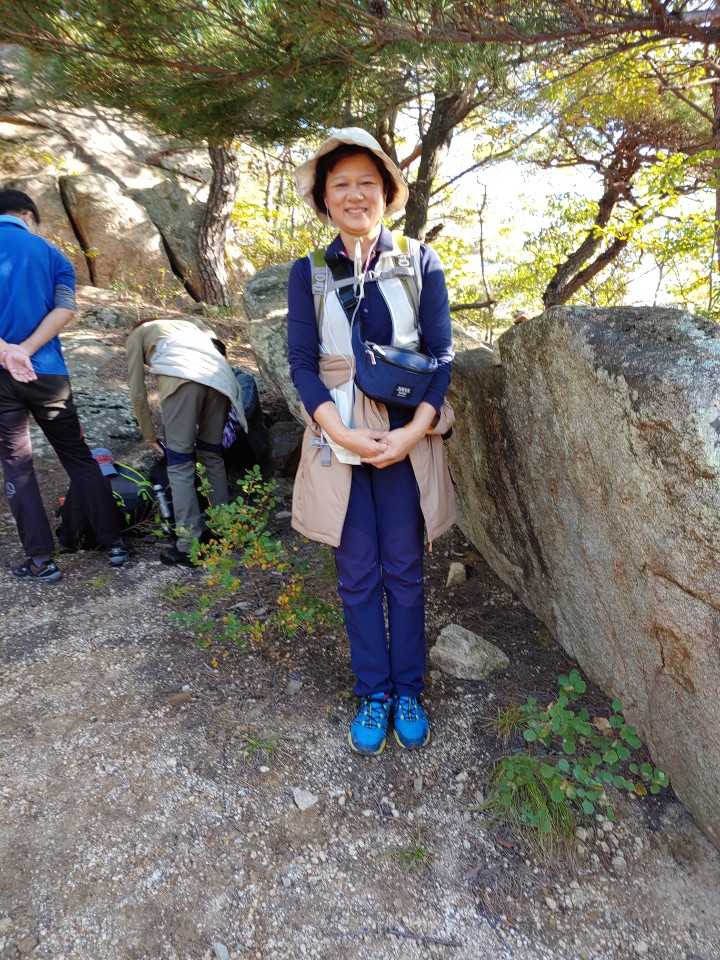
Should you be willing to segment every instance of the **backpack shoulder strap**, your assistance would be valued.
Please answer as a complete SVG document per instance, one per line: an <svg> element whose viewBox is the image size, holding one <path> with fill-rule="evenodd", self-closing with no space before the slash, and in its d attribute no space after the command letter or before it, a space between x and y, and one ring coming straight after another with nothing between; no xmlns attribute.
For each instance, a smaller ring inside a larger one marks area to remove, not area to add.
<svg viewBox="0 0 720 960"><path fill-rule="evenodd" d="M396 277L400 279L415 315L416 326L420 327L419 320L420 296L422 285L422 280L419 255L420 245L418 241L413 238L406 237L398 232L393 232L393 250L384 255L384 261L393 263L390 269L382 269L382 276L386 278Z"/></svg>
<svg viewBox="0 0 720 960"><path fill-rule="evenodd" d="M322 322L325 294L328 277L328 272L325 260L325 248L320 247L313 250L308 256L310 262L313 297L320 338L322 340Z"/></svg>
<svg viewBox="0 0 720 960"><path fill-rule="evenodd" d="M135 468L127 464L118 461L114 461L114 465L118 470L119 473L139 485L152 485L147 476Z"/></svg>

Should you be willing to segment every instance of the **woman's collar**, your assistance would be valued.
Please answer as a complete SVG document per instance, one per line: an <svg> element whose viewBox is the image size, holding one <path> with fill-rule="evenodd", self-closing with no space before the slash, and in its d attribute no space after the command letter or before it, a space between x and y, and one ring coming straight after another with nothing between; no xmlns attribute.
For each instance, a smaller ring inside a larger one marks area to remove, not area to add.
<svg viewBox="0 0 720 960"><path fill-rule="evenodd" d="M375 253L385 252L393 249L394 243L392 233L384 224L381 224L381 230L375 248ZM351 258L352 256L344 247L341 236L338 234L328 246L328 251L335 254L339 253L343 253Z"/></svg>

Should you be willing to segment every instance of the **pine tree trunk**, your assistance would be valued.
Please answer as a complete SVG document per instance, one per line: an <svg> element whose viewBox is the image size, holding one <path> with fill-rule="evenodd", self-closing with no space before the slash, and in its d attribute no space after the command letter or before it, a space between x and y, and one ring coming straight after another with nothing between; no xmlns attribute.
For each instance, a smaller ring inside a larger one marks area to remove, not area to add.
<svg viewBox="0 0 720 960"><path fill-rule="evenodd" d="M473 95L474 87L469 83L466 89L436 96L433 112L429 126L422 139L422 147L417 178L410 186L405 218L404 231L406 235L423 241L426 233L432 187L440 166L441 162L448 150L456 127L476 105Z"/></svg>
<svg viewBox="0 0 720 960"><path fill-rule="evenodd" d="M714 252L713 261L710 267L710 299L709 308L715 308L718 298L716 288L718 283L717 278L720 274L720 182L717 178L720 174L720 158L717 153L720 146L720 87L716 69L710 75L714 81L712 88L713 116L712 131L712 148L716 153L712 162L714 172L715 192ZM717 51L714 49L714 57L717 57ZM713 62L713 67L717 67L717 62Z"/></svg>
<svg viewBox="0 0 720 960"><path fill-rule="evenodd" d="M213 173L207 202L199 230L197 245L197 262L202 298L206 303L226 307L232 306L225 259L225 243L232 210L235 201L239 180L239 166L236 153L232 145L211 144L208 148Z"/></svg>

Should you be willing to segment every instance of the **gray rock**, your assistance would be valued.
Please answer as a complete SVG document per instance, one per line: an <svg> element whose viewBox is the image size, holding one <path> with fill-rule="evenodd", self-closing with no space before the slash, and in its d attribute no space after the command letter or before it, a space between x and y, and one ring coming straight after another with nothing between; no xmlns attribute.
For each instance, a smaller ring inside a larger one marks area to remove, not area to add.
<svg viewBox="0 0 720 960"><path fill-rule="evenodd" d="M200 299L200 287L196 259L198 231L203 214L208 190L206 185L169 174L159 174L159 180L151 186L129 191L131 197L143 207L149 217L160 232L170 252L170 256L176 268L182 275L193 295Z"/></svg>
<svg viewBox="0 0 720 960"><path fill-rule="evenodd" d="M164 250L160 234L142 206L122 193L117 183L110 177L98 174L86 174L78 176L62 176L59 180L62 195L84 249L92 253L90 271L93 284L103 287L114 287L119 290L127 289L150 300L155 299L163 291L173 287L173 272Z"/></svg>
<svg viewBox="0 0 720 960"><path fill-rule="evenodd" d="M305 811L316 805L319 799L318 796L311 792L300 788L295 788L293 791L293 798L296 805L301 811Z"/></svg>
<svg viewBox="0 0 720 960"><path fill-rule="evenodd" d="M28 934L15 943L15 949L19 954L24 955L32 953L35 949L39 942L38 937L32 934Z"/></svg>
<svg viewBox="0 0 720 960"><path fill-rule="evenodd" d="M215 954L216 960L230 960L228 951L227 947L223 944L219 942L213 942L213 949Z"/></svg>
<svg viewBox="0 0 720 960"><path fill-rule="evenodd" d="M302 422L299 398L291 379L288 365L287 330L287 289L290 267L289 263L260 270L246 285L244 293L244 308L250 323L249 336L262 378L276 386L282 394L292 415Z"/></svg>
<svg viewBox="0 0 720 960"><path fill-rule="evenodd" d="M267 466L268 473L273 476L294 476L298 464L304 428L296 421L280 421L271 425L268 431L268 440L269 448Z"/></svg>
<svg viewBox="0 0 720 960"><path fill-rule="evenodd" d="M90 447L107 447L117 455L120 450L137 442L141 438L129 398L129 390L124 376L113 373L117 358L117 348L106 342L101 332L72 326L62 333L63 352L70 374L74 398L83 427L85 438ZM31 419L31 433L34 455L41 459L54 459L55 455L41 430Z"/></svg>
<svg viewBox="0 0 720 960"><path fill-rule="evenodd" d="M467 581L467 574L464 564L457 562L450 563L450 565L446 582L446 586L450 587L462 584Z"/></svg>
<svg viewBox="0 0 720 960"><path fill-rule="evenodd" d="M442 629L436 644L429 650L429 659L447 674L456 678L477 680L483 679L492 673L505 669L509 664L508 658L496 647L479 636L456 624L451 624Z"/></svg>
<svg viewBox="0 0 720 960"><path fill-rule="evenodd" d="M448 448L457 489L461 528L496 572L538 616L589 677L625 704L627 717L647 743L657 765L669 772L676 792L716 844L720 844L720 676L717 653L720 630L720 582L717 551L720 540L720 327L675 310L643 308L596 309L556 307L502 335L502 367L493 367L478 349L457 355L449 398L459 416Z"/></svg>

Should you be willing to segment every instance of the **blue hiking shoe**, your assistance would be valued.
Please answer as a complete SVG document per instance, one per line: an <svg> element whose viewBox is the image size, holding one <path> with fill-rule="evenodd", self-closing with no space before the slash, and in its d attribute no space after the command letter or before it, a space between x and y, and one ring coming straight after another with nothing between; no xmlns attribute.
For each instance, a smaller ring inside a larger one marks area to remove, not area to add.
<svg viewBox="0 0 720 960"><path fill-rule="evenodd" d="M381 692L361 697L361 706L349 730L348 737L351 748L356 752L367 755L376 755L382 752L385 745L387 729L393 702L393 696Z"/></svg>
<svg viewBox="0 0 720 960"><path fill-rule="evenodd" d="M418 699L410 696L396 696L394 710L394 727L395 737L400 746L407 749L412 749L422 747L429 741L430 735L429 722Z"/></svg>

